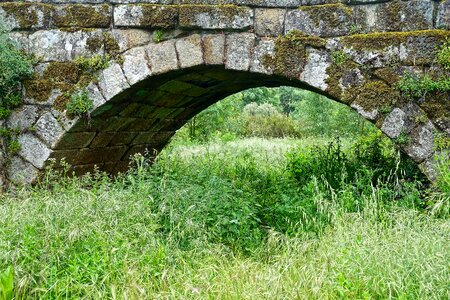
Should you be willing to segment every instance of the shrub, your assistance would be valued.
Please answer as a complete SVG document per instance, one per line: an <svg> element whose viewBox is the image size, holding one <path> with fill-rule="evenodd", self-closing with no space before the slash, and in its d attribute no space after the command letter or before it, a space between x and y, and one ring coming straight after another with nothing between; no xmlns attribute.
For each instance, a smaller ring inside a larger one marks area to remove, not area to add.
<svg viewBox="0 0 450 300"><path fill-rule="evenodd" d="M15 43L9 38L8 33L0 23L0 119L6 118L9 114L11 108L17 107L21 103L20 86L20 81L28 77L32 74L32 59L17 48Z"/></svg>

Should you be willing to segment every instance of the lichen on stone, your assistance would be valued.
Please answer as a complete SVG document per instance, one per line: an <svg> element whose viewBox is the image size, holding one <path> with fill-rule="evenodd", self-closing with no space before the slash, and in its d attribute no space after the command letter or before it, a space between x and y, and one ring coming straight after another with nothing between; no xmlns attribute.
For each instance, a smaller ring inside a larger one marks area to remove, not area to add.
<svg viewBox="0 0 450 300"><path fill-rule="evenodd" d="M0 4L0 8L4 10L6 14L10 16L16 20L21 29L30 29L39 25L39 20L38 11L43 13L42 19L42 23L47 23L54 10L53 6L46 4L38 4L18 2L7 2Z"/></svg>
<svg viewBox="0 0 450 300"><path fill-rule="evenodd" d="M316 26L320 26L321 23L325 24L331 28L336 28L341 26L344 20L351 20L353 12L351 8L345 5L340 3L334 4L327 4L308 6L302 6L298 8L308 14L309 18L313 21Z"/></svg>
<svg viewBox="0 0 450 300"><path fill-rule="evenodd" d="M361 107L366 111L371 111L379 109L387 106L391 107L399 101L400 97L398 91L394 88L386 84L385 82L377 80L372 80L364 83L361 86L350 88L344 91L343 98L344 102L347 103L355 104Z"/></svg>

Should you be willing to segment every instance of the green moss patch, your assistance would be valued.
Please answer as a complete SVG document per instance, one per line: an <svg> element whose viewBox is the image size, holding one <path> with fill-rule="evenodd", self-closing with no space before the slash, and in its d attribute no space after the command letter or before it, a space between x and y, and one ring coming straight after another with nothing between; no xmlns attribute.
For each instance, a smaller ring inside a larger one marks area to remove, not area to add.
<svg viewBox="0 0 450 300"><path fill-rule="evenodd" d="M307 60L307 54L306 47L308 46L317 48L321 48L325 47L326 41L319 37L306 35L299 31L292 31L285 36L278 37L275 42L275 52L273 56L267 55L263 57L262 63L267 68L271 68L276 73L291 78L299 78L301 73L302 72Z"/></svg>
<svg viewBox="0 0 450 300"><path fill-rule="evenodd" d="M313 21L316 26L320 26L320 24L326 24L326 26L330 28L334 28L341 27L344 20L352 21L352 15L353 13L351 8L339 3L335 4L330 4L307 6L302 6L298 8L308 14L309 18Z"/></svg>
<svg viewBox="0 0 450 300"><path fill-rule="evenodd" d="M167 29L175 27L177 23L179 13L178 6L174 6L170 5L166 6L162 5L141 5L142 9L142 16L140 20L140 24L156 28L162 28Z"/></svg>
<svg viewBox="0 0 450 300"><path fill-rule="evenodd" d="M399 93L392 87L388 85L382 81L375 80L371 81L368 81L358 87L350 88L345 91L343 97L346 103L350 103L359 105L366 111L371 111L385 107L390 107L394 104L397 103L400 97Z"/></svg>
<svg viewBox="0 0 450 300"><path fill-rule="evenodd" d="M106 4L93 6L91 5L73 4L65 6L61 9L57 10L54 16L55 27L70 27L93 28L108 28L111 22L110 6Z"/></svg>
<svg viewBox="0 0 450 300"><path fill-rule="evenodd" d="M39 26L40 25L44 26L49 23L53 10L53 6L45 4L22 3L12 2L8 2L6 3L1 3L0 8L4 10L6 14L16 20L21 29L31 29ZM38 11L42 16L41 20L39 20L38 15Z"/></svg>

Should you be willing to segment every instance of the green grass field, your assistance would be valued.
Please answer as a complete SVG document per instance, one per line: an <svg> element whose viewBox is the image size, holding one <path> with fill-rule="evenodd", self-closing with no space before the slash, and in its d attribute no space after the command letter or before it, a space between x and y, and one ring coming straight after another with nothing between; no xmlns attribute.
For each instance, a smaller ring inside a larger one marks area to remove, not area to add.
<svg viewBox="0 0 450 300"><path fill-rule="evenodd" d="M306 150L318 140L271 140L254 138L199 146L174 145L166 149L149 169L147 160L137 156L134 170L113 180L100 173L77 179L63 178L56 174L49 174L40 187L19 189L14 196L3 195L0 202L0 286L6 298L23 299L450 299L450 222L447 213L433 213L424 202L428 197L417 183L394 174L388 175L384 181L371 182L373 171L361 172L349 182L344 180L334 189L323 176L311 176L304 182L296 181L288 153L314 153ZM14 272L13 285L8 285L8 268ZM326 145L328 141L322 139L319 144ZM344 148L349 149L349 143L343 142Z"/></svg>

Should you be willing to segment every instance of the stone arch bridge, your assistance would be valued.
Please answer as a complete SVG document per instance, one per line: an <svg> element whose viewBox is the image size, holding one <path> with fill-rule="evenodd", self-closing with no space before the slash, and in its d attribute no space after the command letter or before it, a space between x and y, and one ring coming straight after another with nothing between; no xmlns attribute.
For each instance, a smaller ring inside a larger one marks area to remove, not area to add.
<svg viewBox="0 0 450 300"><path fill-rule="evenodd" d="M15 130L22 149L16 153L8 153L6 141L2 143L0 175L2 183L32 183L53 157L57 161L64 158L78 174L89 171L95 167L112 173L126 170L130 155L149 149L160 150L184 123L206 107L228 95L253 87L287 85L311 90L352 107L365 118L376 124L387 136L399 142L400 148L419 164L424 171L431 175L436 138L446 139L450 132L450 100L448 91L430 93L419 99L407 97L397 90L397 82L407 73L448 76L449 72L435 62L436 53L450 34L450 1L413 0L409 1L367 0L59 0L0 2L0 17L11 31L10 36L26 51L35 55L39 62L35 66L35 74L22 84L23 105L15 110L7 120L1 120L0 125ZM66 107L72 95L82 92L94 102L88 117L70 115Z"/></svg>

